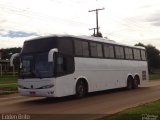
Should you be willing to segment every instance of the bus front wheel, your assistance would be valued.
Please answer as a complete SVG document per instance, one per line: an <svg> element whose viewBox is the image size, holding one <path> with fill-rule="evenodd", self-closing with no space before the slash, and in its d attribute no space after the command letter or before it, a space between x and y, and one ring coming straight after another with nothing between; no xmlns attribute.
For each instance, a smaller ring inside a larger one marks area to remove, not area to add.
<svg viewBox="0 0 160 120"><path fill-rule="evenodd" d="M82 80L79 80L76 85L76 94L77 98L81 98L85 96L87 92L87 87L86 83Z"/></svg>

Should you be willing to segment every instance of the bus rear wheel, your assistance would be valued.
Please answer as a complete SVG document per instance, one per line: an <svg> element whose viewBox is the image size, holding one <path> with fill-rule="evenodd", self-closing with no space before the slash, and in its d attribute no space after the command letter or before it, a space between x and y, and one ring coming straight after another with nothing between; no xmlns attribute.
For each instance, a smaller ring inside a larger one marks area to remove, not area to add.
<svg viewBox="0 0 160 120"><path fill-rule="evenodd" d="M82 80L79 80L76 85L76 96L77 98L81 98L85 96L87 92L87 87L86 83Z"/></svg>
<svg viewBox="0 0 160 120"><path fill-rule="evenodd" d="M132 77L128 77L127 82L127 89L130 90L133 88L133 81Z"/></svg>
<svg viewBox="0 0 160 120"><path fill-rule="evenodd" d="M139 82L139 77L137 76L135 76L133 82L133 89L137 89L138 87L138 83L139 85L138 80Z"/></svg>

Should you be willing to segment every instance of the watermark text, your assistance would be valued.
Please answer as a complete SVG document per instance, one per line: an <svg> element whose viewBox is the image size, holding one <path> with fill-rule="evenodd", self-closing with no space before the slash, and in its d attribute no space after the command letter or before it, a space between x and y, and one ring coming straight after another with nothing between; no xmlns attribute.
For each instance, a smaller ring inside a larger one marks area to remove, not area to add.
<svg viewBox="0 0 160 120"><path fill-rule="evenodd" d="M31 120L31 116L27 114L2 114L1 117L2 120Z"/></svg>

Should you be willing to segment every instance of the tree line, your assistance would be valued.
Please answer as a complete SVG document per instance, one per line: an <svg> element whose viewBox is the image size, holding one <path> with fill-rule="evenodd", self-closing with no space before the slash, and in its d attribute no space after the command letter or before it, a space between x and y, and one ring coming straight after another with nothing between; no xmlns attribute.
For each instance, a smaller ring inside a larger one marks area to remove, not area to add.
<svg viewBox="0 0 160 120"><path fill-rule="evenodd" d="M160 51L154 46L150 44L149 45L145 45L141 43L137 43L139 44L135 44L135 46L140 46L145 47L146 51L147 58L148 64L148 69L150 73L152 73L154 69L160 69Z"/></svg>
<svg viewBox="0 0 160 120"><path fill-rule="evenodd" d="M20 47L16 48L18 47L16 47L12 48L0 49L1 55L1 60L9 60L12 54L16 53L20 53L20 52L22 48Z"/></svg>

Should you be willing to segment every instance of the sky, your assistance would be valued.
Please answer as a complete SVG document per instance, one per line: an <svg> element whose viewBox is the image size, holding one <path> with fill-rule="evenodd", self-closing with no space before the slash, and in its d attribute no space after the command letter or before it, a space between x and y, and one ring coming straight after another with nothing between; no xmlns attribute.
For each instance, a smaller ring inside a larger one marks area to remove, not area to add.
<svg viewBox="0 0 160 120"><path fill-rule="evenodd" d="M155 46L160 50L160 0L0 0L0 48L22 47L24 40L25 40L41 36L56 34L86 35L91 36L93 33L93 31L88 29L96 27L96 16L95 12L87 12L90 10L101 8L106 8L103 10L99 11L99 23L100 31L103 36L120 43L131 45L133 45L140 42L146 45L151 44Z"/></svg>

